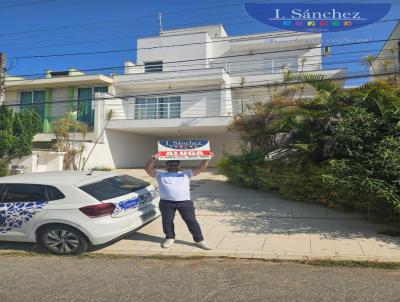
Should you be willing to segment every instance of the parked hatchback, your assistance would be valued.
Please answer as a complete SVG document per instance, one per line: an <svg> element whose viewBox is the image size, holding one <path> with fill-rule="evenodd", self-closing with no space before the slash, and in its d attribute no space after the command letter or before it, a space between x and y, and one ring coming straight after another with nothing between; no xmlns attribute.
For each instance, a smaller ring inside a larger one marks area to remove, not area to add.
<svg viewBox="0 0 400 302"><path fill-rule="evenodd" d="M120 237L135 230L156 218L160 215L158 207L159 198L158 193L154 186L142 180L124 174L105 172L64 171L24 174L0 178L0 240L26 242L40 242L52 253L64 255L84 253L90 245L99 245Z"/></svg>

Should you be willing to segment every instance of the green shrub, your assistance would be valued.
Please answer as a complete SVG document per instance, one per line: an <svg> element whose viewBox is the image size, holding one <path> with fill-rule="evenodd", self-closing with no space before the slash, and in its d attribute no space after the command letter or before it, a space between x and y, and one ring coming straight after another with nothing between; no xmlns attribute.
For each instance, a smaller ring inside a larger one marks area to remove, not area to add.
<svg viewBox="0 0 400 302"><path fill-rule="evenodd" d="M220 170L234 183L246 186L279 192L282 196L294 200L318 202L328 206L346 210L355 210L400 224L400 86L398 81L375 81L353 89L345 89L319 75L296 74L291 76L295 80L304 82L316 89L316 95L311 99L296 98L289 88L285 87L291 83L285 80L284 92L271 97L270 101L257 103L251 109L253 114L248 116L240 115L233 120L230 129L238 133L244 144L268 152L281 148L296 148L299 152L285 156L273 161L264 161L264 153L256 151L243 151L241 155L225 157L219 164Z"/></svg>

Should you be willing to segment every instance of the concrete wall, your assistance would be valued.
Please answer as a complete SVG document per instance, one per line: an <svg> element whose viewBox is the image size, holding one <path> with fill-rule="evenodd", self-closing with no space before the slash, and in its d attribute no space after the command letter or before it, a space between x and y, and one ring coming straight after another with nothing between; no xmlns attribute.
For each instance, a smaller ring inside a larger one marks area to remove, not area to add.
<svg viewBox="0 0 400 302"><path fill-rule="evenodd" d="M25 156L21 158L12 160L11 165L16 165L25 167L24 173L29 173L49 171L63 171L63 159L64 155L63 152L48 151L34 150L31 155Z"/></svg>
<svg viewBox="0 0 400 302"><path fill-rule="evenodd" d="M204 31L203 33L194 33L179 35L155 37L150 38L138 39L137 44L138 48L137 55L137 64L141 66L145 62L162 60L164 62L170 62L203 58L205 59L193 62L185 62L179 63L163 64L163 70L168 71L179 70L200 69L206 67L206 44L199 44L206 42L207 35ZM184 44L184 46L178 46L164 47L160 48L160 46L177 45L181 45ZM148 48L157 47L153 49Z"/></svg>
<svg viewBox="0 0 400 302"><path fill-rule="evenodd" d="M110 130L106 130L104 133L104 142L96 145L84 169L89 169L95 167L119 168L132 167L141 167L145 165L149 157L156 152L156 144L152 137L134 134L129 132ZM86 159L94 143L86 143L86 149L83 156Z"/></svg>

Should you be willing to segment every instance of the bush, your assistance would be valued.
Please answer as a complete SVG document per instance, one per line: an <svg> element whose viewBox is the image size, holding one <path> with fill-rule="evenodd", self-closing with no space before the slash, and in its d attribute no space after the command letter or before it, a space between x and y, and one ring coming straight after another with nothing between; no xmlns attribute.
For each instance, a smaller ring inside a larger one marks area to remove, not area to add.
<svg viewBox="0 0 400 302"><path fill-rule="evenodd" d="M283 197L297 201L304 201L316 203L321 203L329 207L344 210L347 208L345 204L341 203L341 196L333 190L331 186L324 181L323 176L328 170L327 164L319 165L313 163L308 159L306 155L297 156L285 161L279 160L269 161L265 161L263 156L256 152L248 152L237 156L229 155L217 164L221 173L227 176L229 180L236 184L248 187L258 188L267 191L273 191L277 192ZM257 161L251 161L256 157Z"/></svg>
<svg viewBox="0 0 400 302"><path fill-rule="evenodd" d="M264 153L257 151L243 151L241 155L225 157L219 164L220 170L234 183L251 187L277 191L284 197L294 200L319 202L328 206L346 210L355 210L400 224L400 84L395 81L382 81L372 82L353 89L344 89L333 82L317 75L298 74L294 79L301 80L312 86L317 92L314 98L308 99L289 97L287 93L281 93L268 102L263 102L254 106L252 115L236 117L229 128L239 134L244 144L268 152L281 148L296 148L299 152L289 154L273 161L264 161Z"/></svg>

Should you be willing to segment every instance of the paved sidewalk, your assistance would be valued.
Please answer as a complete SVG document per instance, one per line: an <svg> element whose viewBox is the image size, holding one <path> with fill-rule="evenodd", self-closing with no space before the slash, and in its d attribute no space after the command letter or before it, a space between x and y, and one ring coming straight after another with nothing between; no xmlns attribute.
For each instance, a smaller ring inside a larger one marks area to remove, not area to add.
<svg viewBox="0 0 400 302"><path fill-rule="evenodd" d="M150 255L165 255L194 256L199 255L275 259L332 259L355 260L392 261L400 262L400 237L392 237L378 233L383 230L394 229L389 226L366 222L361 215L337 212L319 205L290 201L280 198L273 194L250 189L241 188L227 182L225 177L211 171L192 178L192 198L196 205L197 215L206 240L214 250L204 251L194 246L191 236L177 212L175 228L177 236L176 244L170 249L161 249L160 244L164 239L160 218L147 225L136 233L95 252L99 253ZM128 173L155 182L142 170L122 170Z"/></svg>

